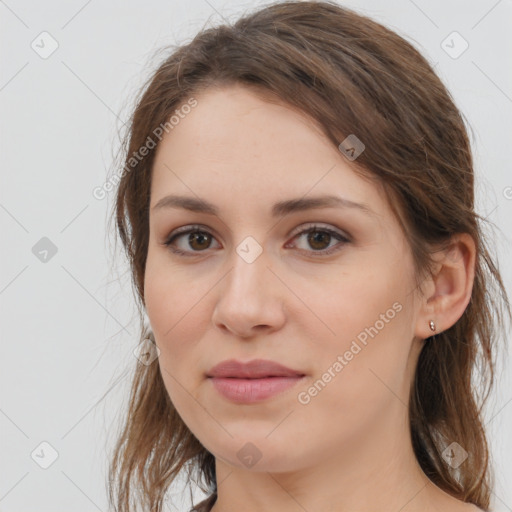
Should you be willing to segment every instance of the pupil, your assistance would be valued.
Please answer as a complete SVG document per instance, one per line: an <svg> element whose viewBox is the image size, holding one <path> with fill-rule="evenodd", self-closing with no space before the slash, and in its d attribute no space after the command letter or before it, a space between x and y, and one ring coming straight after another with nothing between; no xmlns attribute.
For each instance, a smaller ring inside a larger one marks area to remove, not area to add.
<svg viewBox="0 0 512 512"><path fill-rule="evenodd" d="M330 236L328 233L319 231L318 231L310 233L309 239L309 242L313 244L311 245L316 248L323 248L315 245L319 242L321 246L322 244L322 239ZM312 233L316 233L316 235L314 234ZM328 246L328 242L327 240L327 244Z"/></svg>
<svg viewBox="0 0 512 512"><path fill-rule="evenodd" d="M206 237L204 233L194 233L190 235L190 239L191 243L195 243L193 242L198 241L199 243L200 244L206 240L207 240L207 235Z"/></svg>

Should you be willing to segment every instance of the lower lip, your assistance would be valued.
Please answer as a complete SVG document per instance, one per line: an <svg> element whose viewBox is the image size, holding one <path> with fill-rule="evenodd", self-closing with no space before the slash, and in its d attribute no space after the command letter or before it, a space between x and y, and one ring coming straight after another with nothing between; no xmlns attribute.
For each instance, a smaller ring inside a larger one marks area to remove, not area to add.
<svg viewBox="0 0 512 512"><path fill-rule="evenodd" d="M225 397L230 400L237 403L253 403L265 400L280 393L293 386L303 379L303 376L295 377L271 377L256 379L230 378L210 378L216 390Z"/></svg>

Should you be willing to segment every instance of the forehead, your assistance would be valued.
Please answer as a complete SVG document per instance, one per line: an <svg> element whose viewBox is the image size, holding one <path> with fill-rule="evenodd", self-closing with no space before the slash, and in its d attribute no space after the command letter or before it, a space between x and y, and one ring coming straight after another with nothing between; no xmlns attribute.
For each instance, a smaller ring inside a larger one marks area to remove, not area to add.
<svg viewBox="0 0 512 512"><path fill-rule="evenodd" d="M158 147L154 164L151 196L153 205L164 195L172 193L184 193L213 198L213 202L234 204L246 209L252 204L268 201L273 204L285 198L322 194L337 194L355 201L369 203L382 209L386 207L382 190L355 172L349 162L323 133L319 126L304 114L275 99L270 102L252 90L239 85L207 89L194 97L198 103L163 138Z"/></svg>

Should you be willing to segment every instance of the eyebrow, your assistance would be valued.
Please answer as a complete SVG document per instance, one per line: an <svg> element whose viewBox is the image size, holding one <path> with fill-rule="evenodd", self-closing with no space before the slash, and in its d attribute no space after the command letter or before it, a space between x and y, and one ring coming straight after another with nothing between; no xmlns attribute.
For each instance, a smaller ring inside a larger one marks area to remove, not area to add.
<svg viewBox="0 0 512 512"><path fill-rule="evenodd" d="M371 215L377 215L367 205L349 200L338 196L330 195L323 195L314 197L290 199L276 203L272 206L271 215L274 217L282 216L290 213L312 209L332 207L351 208L357 209ZM168 195L159 200L152 208L153 211L171 208L182 208L190 211L219 216L220 212L219 208L213 204L203 199L193 197L173 195Z"/></svg>

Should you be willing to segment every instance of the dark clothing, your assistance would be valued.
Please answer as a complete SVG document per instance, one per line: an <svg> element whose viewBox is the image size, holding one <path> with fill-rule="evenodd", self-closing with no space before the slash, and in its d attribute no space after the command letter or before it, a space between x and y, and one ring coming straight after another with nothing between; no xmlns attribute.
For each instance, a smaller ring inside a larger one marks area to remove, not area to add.
<svg viewBox="0 0 512 512"><path fill-rule="evenodd" d="M217 498L217 494L215 493L196 505L194 508L192 508L190 512L210 512Z"/></svg>

